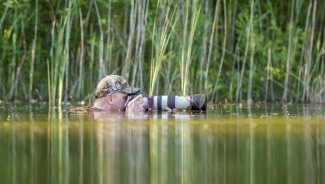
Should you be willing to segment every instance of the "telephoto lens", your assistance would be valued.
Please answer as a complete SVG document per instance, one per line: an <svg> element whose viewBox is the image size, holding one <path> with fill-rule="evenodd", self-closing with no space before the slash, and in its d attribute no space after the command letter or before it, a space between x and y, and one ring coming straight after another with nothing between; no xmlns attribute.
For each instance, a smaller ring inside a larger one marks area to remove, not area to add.
<svg viewBox="0 0 325 184"><path fill-rule="evenodd" d="M159 96L151 96L143 97L144 104L144 108L147 110L156 110L160 111L161 110L165 110L165 106L171 109L180 110L189 110L189 111L193 110L206 111L207 102L207 98L206 94L193 94L195 95L187 96L175 96L171 95ZM128 95L125 105L124 110L125 110L129 102L131 102L134 98L143 93L139 92Z"/></svg>
<svg viewBox="0 0 325 184"><path fill-rule="evenodd" d="M144 108L148 110L165 110L165 106L171 109L180 110L197 110L204 111L206 110L207 102L207 96L204 94L193 94L195 95L187 96L153 96L143 97L144 103Z"/></svg>

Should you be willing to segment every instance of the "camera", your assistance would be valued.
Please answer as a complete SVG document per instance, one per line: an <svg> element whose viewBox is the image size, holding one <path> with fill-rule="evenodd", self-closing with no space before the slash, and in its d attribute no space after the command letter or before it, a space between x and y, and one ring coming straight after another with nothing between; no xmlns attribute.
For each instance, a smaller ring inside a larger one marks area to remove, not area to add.
<svg viewBox="0 0 325 184"><path fill-rule="evenodd" d="M170 109L183 110L197 110L204 111L206 110L207 102L207 96L204 94L193 94L195 95L183 96L168 95L160 96L151 96L143 97L144 104L144 108L149 111L152 110L165 110L165 107L169 107ZM126 107L130 101L132 101L137 96L141 94L141 92L136 92L138 93L129 94L126 101L125 105L125 109Z"/></svg>

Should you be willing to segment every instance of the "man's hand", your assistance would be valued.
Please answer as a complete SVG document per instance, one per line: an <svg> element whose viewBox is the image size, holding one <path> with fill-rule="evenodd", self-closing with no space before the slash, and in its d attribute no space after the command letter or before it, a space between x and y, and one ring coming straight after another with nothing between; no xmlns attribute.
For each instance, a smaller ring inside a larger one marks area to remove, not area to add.
<svg viewBox="0 0 325 184"><path fill-rule="evenodd" d="M139 112L143 112L144 108L144 102L142 98L142 95L138 95L138 96L133 99L133 100L129 102L126 108L126 112L129 113Z"/></svg>
<svg viewBox="0 0 325 184"><path fill-rule="evenodd" d="M176 109L172 109L168 107L165 107L165 110L168 112L176 112Z"/></svg>

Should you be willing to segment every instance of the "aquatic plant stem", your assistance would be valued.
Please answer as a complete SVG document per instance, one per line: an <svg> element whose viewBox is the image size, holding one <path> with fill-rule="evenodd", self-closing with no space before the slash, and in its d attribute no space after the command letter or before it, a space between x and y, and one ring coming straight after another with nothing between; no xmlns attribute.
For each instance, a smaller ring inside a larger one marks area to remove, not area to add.
<svg viewBox="0 0 325 184"><path fill-rule="evenodd" d="M128 37L127 43L127 47L125 59L125 62L122 69L122 76L126 79L128 80L129 78L129 71L130 67L132 64L132 53L134 42L135 27L136 15L136 11L135 2L137 0L129 0L131 1L131 5L129 21L128 31L129 31L127 35ZM158 2L159 4L159 1Z"/></svg>
<svg viewBox="0 0 325 184"><path fill-rule="evenodd" d="M60 107L62 103L63 82L66 66L66 61L65 54L70 54L63 51L65 51L63 47L64 43L64 39L65 29L66 28L68 19L71 14L69 14L70 8L66 7L68 8L66 13L68 13L68 14L61 18L60 22L57 28L56 26L56 21L53 22L52 31L52 46L50 51L52 76L51 75L52 83L51 81L52 89L52 102L55 102L56 98L56 94L58 94L58 106ZM56 33L57 32L58 32L58 36L56 39ZM56 28L59 30L57 31L56 30Z"/></svg>
<svg viewBox="0 0 325 184"><path fill-rule="evenodd" d="M103 44L104 36L101 20L101 19L97 5L96 0L93 0L96 11L96 13L98 20L99 29L100 33L99 48L99 73L98 80L100 80L106 76L107 75L106 66L103 60L103 56L104 48Z"/></svg>
<svg viewBox="0 0 325 184"><path fill-rule="evenodd" d="M180 69L181 69L180 73L181 73L181 92L184 97L187 93L188 89L189 82L188 84L189 78L189 68L191 64L193 58L192 57L193 43L194 39L194 35L196 28L201 9L201 1L197 2L194 0L194 2L188 1L185 2L185 18L184 16L185 21L184 26L182 38L182 43L181 60ZM190 2L192 7L191 17L189 13L190 6ZM190 26L188 22L188 21L190 18Z"/></svg>
<svg viewBox="0 0 325 184"><path fill-rule="evenodd" d="M311 64L313 60L312 55L313 57L313 45L315 33L316 16L317 0L314 0L313 6L312 19L311 33L310 38L309 44L308 57L307 61L308 61L307 65L308 69L307 85L308 89L307 88L307 94L306 96L307 102L313 100L313 99L310 95L310 93L312 89L309 89L310 87L310 82L313 76L313 73L311 71ZM317 79L317 75L315 78Z"/></svg>
<svg viewBox="0 0 325 184"><path fill-rule="evenodd" d="M291 52L292 34L293 20L294 4L294 0L292 0L291 11L291 15L289 27L289 33L288 50L286 64L286 73L285 78L284 89L282 98L282 102L286 103L287 101L287 95L288 87L289 77L291 61Z"/></svg>
<svg viewBox="0 0 325 184"><path fill-rule="evenodd" d="M171 38L171 33L174 28L177 21L177 19L174 20L174 14L175 16L176 7L172 13L171 10L171 6L169 3L165 12L161 12L161 16L162 20L159 22L157 18L155 19L153 32L152 37L153 44L152 47L152 58L150 70L150 84L149 95L153 95L156 84L158 81L158 77L161 65L161 64L165 58L165 54L166 48L169 42L170 36ZM157 14L159 14L158 11L160 5L160 1L159 0L157 7Z"/></svg>
<svg viewBox="0 0 325 184"><path fill-rule="evenodd" d="M67 109L67 104L68 98L69 92L68 94L69 80L69 59L70 51L69 44L70 40L71 24L71 13L72 1L74 0L69 0L68 3L68 8L67 21L65 33L65 82L64 97L64 101L65 109Z"/></svg>
<svg viewBox="0 0 325 184"><path fill-rule="evenodd" d="M301 101L303 102L307 102L308 100L308 94L309 96L308 90L309 92L308 83L308 60L306 59L304 64L303 67L303 90L302 97ZM312 6L312 5L310 2L308 9L308 11L306 21L305 30L304 41L303 46L304 44L307 48L308 47L307 42L307 36L309 24L309 19ZM302 55L301 54L301 59L302 59L306 56ZM307 52L309 51L304 51ZM303 51L302 53L304 53Z"/></svg>
<svg viewBox="0 0 325 184"><path fill-rule="evenodd" d="M47 75L48 91L48 96L49 110L50 108L52 103L51 92L52 91L51 88L52 90L51 83L51 79L50 66L48 58L47 61Z"/></svg>
<svg viewBox="0 0 325 184"><path fill-rule="evenodd" d="M6 3L3 3L6 5L1 17L0 22L0 29L2 32L3 27L3 23L7 15L9 4L9 0L7 0Z"/></svg>
<svg viewBox="0 0 325 184"><path fill-rule="evenodd" d="M2 51L0 61L0 66L3 66L1 67L0 68L0 82L1 84L5 84L5 80L4 77L2 77L5 70L3 67L4 65L6 54L5 54L8 47L8 40L4 37L6 37L5 34L2 34L0 38L1 45ZM7 15L9 4L9 0L7 0L7 2L3 4L6 4L5 8L2 14L0 21L0 32L3 33L4 33L3 28L3 23ZM5 98L6 94L5 96L6 92L5 91L6 89L4 85L0 85L0 93L0 98Z"/></svg>
<svg viewBox="0 0 325 184"><path fill-rule="evenodd" d="M254 67L254 63L255 45L255 40L254 23L254 9L255 3L254 5L254 0L251 1L250 18L249 26L250 31L250 35L251 35L249 43L250 43L250 65L249 76L248 85L247 100L247 104L250 105L251 105L253 101L252 98L252 89L253 81Z"/></svg>
<svg viewBox="0 0 325 184"><path fill-rule="evenodd" d="M22 38L24 46L24 53L21 58L20 60L20 64L18 60L17 66L18 64L18 67L16 69L16 75L14 83L14 96L13 94L14 99L16 99L18 94L18 85L21 74L21 70L24 63L26 59L26 55L27 51L26 45L24 43L26 43L26 42L25 38L26 39L24 30L22 28L21 32L22 30ZM25 93L25 99L29 98L28 97ZM23 21L21 21L21 24L23 24ZM25 27L23 26L22 26L20 27Z"/></svg>
<svg viewBox="0 0 325 184"><path fill-rule="evenodd" d="M321 52L325 50L325 28L323 34L324 35L323 40L323 46L319 54L319 56L318 60L321 60L321 65L320 69L321 73L320 71L320 76L322 76L321 81L321 88L324 89L325 87L325 78L324 73L325 73L324 71L325 67L324 54L322 53ZM319 96L320 96L320 98L324 103L325 99L325 90L322 91L324 92L321 92Z"/></svg>
<svg viewBox="0 0 325 184"><path fill-rule="evenodd" d="M265 90L265 94L264 103L266 103L268 98L268 89L270 76L271 70L271 50L272 49L268 48L268 60L266 68L266 79Z"/></svg>
<svg viewBox="0 0 325 184"><path fill-rule="evenodd" d="M14 98L14 94L16 89L15 88L14 82L16 77L16 73L17 57L17 35L18 37L17 23L19 20L19 18L17 8L18 5L16 3L14 6L14 20L15 20L12 25L11 30L12 28L12 52L13 52L11 60L11 66L12 70L11 73L9 72L11 76L10 83L10 89L8 98L11 100L15 100Z"/></svg>
<svg viewBox="0 0 325 184"><path fill-rule="evenodd" d="M242 90L242 82L244 74L245 67L247 56L249 44L250 36L250 24L252 24L252 14L251 17L249 25L246 26L246 43L244 55L243 60L242 68L240 69L240 66L238 70L242 70L241 71L240 73L239 82L237 88L236 95L237 103L241 102L242 98L241 99L242 94L241 96Z"/></svg>
<svg viewBox="0 0 325 184"><path fill-rule="evenodd" d="M207 36L208 31L209 21L205 20L204 25L203 31L204 29L203 35L202 48L200 62L200 69L198 75L199 73L199 83L197 86L199 90L199 93L203 93L204 89L203 83L204 84L203 78L204 78L206 82L207 78L206 74L203 69L204 65L205 67L207 51L208 43L208 34ZM209 16L209 2L210 1L206 0L204 2L204 15Z"/></svg>
<svg viewBox="0 0 325 184"><path fill-rule="evenodd" d="M81 8L79 8L80 31L80 52L79 69L79 81L77 89L78 98L80 98L82 93L84 81L83 80L83 76L84 56L84 30L83 26L82 15Z"/></svg>
<svg viewBox="0 0 325 184"><path fill-rule="evenodd" d="M133 66L133 70L132 74L133 74L131 82L132 87L133 86L139 86L135 84L137 83L135 82L138 81L143 77L142 72L143 59L145 43L145 31L147 24L148 7L149 3L148 1L144 0L145 1L141 1L137 2L137 10L138 8L137 15L136 38L134 62ZM140 84L140 88L144 87ZM141 82L137 82L138 83L140 83Z"/></svg>
<svg viewBox="0 0 325 184"><path fill-rule="evenodd" d="M222 68L224 60L225 53L225 49L223 49L222 54L221 61L220 59L218 74L216 80L214 84L214 86L212 94L212 100L215 104L217 100L217 92L219 80L222 70ZM226 4L225 0L223 1L224 13L224 35L223 44L223 48L226 48L227 36L227 13Z"/></svg>
<svg viewBox="0 0 325 184"><path fill-rule="evenodd" d="M34 36L32 49L31 56L31 65L29 78L30 78L29 89L28 98L30 102L32 99L33 80L34 73L34 69L36 53L37 36L38 30L38 0L35 0L35 19L34 32Z"/></svg>
<svg viewBox="0 0 325 184"><path fill-rule="evenodd" d="M112 32L111 30L112 12L112 1L110 0L108 2L107 19L106 39L106 45L104 47L104 62L107 62L107 71L106 71L109 75L112 70L112 40L111 36ZM82 19L81 20L82 22Z"/></svg>

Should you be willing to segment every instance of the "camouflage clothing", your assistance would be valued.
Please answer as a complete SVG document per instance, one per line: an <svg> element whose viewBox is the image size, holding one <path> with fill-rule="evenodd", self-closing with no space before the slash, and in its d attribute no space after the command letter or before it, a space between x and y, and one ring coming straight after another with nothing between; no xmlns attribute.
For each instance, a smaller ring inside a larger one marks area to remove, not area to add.
<svg viewBox="0 0 325 184"><path fill-rule="evenodd" d="M95 107L93 107L90 105L87 106L77 107L69 109L67 109L69 112L74 113L85 113L98 112L103 111Z"/></svg>
<svg viewBox="0 0 325 184"><path fill-rule="evenodd" d="M108 75L99 82L97 86L96 93L96 98L99 98L104 97L108 94L118 92L123 92L129 94L135 93L140 91L140 88L133 87L129 86L127 82L123 77L116 75Z"/></svg>

